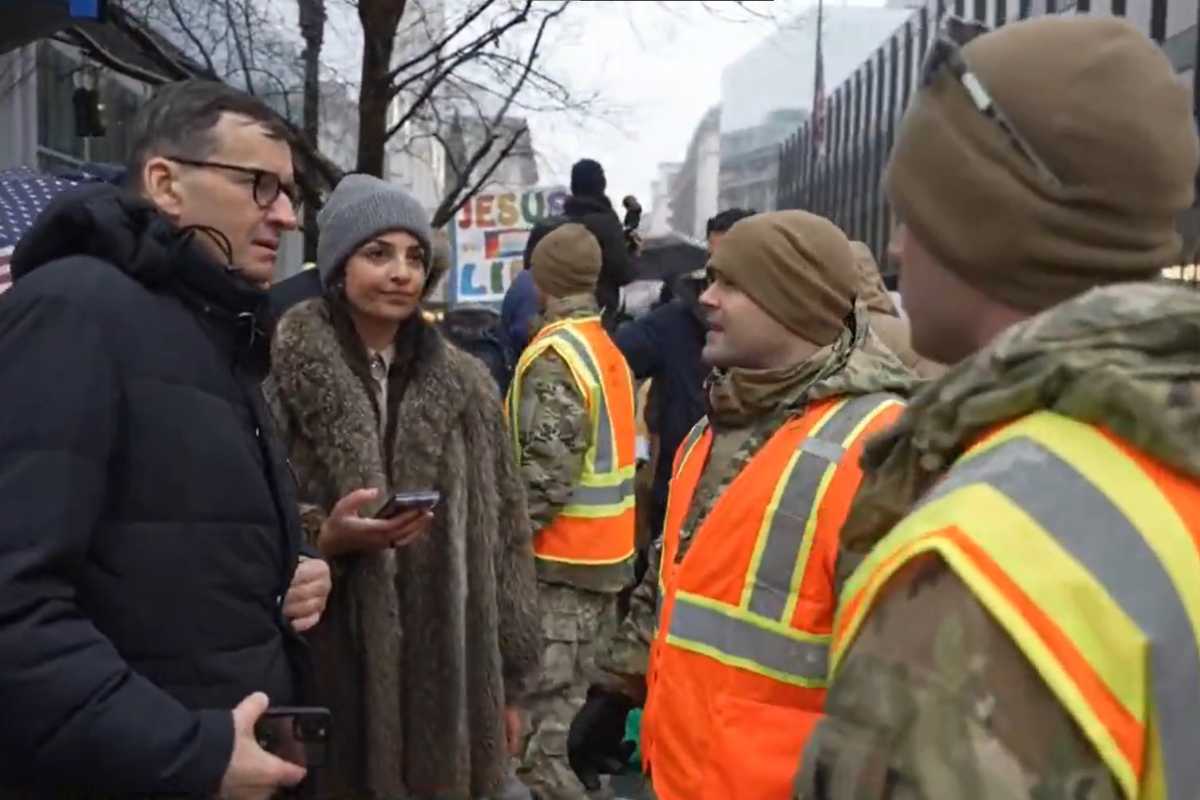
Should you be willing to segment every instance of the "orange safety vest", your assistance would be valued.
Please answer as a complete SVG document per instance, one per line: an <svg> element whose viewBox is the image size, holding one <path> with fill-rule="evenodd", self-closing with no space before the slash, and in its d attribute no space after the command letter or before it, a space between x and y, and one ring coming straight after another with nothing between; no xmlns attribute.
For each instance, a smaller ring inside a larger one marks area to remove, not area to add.
<svg viewBox="0 0 1200 800"><path fill-rule="evenodd" d="M703 520L683 561L677 564L681 531L708 458L713 436L703 420L679 449L668 501L659 578L659 623L648 672L648 699L642 726L643 761L659 800L788 800L799 756L824 704L828 648L835 610L834 575L839 533L863 475L858 464L864 440L898 418L903 404L890 394L823 400L785 423L748 462Z"/></svg>
<svg viewBox="0 0 1200 800"><path fill-rule="evenodd" d="M544 560L585 565L603 565L623 562L633 554L635 531L634 481L636 466L636 419L632 376L627 363L601 324L599 317L563 320L544 327L524 351L518 363L509 392L507 407L511 432L519 453L520 398L525 374L535 360L550 349L565 362L584 397L591 425L591 435L580 480L567 504L552 523L534 535L535 556Z"/></svg>
<svg viewBox="0 0 1200 800"><path fill-rule="evenodd" d="M1004 425L967 451L922 503L876 546L845 586L830 656L833 676L882 588L897 570L920 553L940 555L1008 633L1100 755L1130 800L1192 800L1200 786L1200 482L1174 471L1102 429L1044 410Z"/></svg>

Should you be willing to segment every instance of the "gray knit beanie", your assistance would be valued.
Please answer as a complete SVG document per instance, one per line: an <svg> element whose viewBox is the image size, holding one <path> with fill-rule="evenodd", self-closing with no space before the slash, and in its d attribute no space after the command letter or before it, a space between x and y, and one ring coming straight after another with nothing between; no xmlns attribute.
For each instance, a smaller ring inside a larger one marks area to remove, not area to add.
<svg viewBox="0 0 1200 800"><path fill-rule="evenodd" d="M336 271L340 269L357 247L378 234L399 230L409 232L418 239L424 251L427 273L432 255L431 229L427 212L415 198L400 188L373 176L362 174L349 174L341 180L318 215L319 234L317 264L323 280L328 285Z"/></svg>

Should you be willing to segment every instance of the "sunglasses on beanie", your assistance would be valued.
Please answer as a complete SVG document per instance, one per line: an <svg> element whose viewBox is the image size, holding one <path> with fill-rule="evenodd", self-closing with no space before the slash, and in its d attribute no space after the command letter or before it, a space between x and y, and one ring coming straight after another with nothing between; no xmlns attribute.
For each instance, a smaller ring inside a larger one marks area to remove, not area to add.
<svg viewBox="0 0 1200 800"><path fill-rule="evenodd" d="M1018 152L1035 167L1041 178L1056 187L1061 187L1062 183L1036 152L994 100L965 59L962 50L969 42L990 31L987 25L955 16L949 16L943 22L942 29L935 38L922 69L921 84L923 88L929 87L944 69L948 69L965 90L978 111L998 125Z"/></svg>

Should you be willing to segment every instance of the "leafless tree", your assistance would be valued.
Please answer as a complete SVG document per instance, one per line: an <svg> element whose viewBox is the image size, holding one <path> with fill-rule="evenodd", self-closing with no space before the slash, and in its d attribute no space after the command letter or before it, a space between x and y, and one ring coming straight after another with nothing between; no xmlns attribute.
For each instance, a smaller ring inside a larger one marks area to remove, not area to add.
<svg viewBox="0 0 1200 800"><path fill-rule="evenodd" d="M305 43L303 55L304 74L303 93L303 130L308 142L320 143L320 96L321 54L327 17L324 0L297 0L301 34ZM304 225L306 231L315 231L319 198L307 197L304 210L305 216ZM305 236L305 261L316 261L316 236Z"/></svg>
<svg viewBox="0 0 1200 800"><path fill-rule="evenodd" d="M348 0L356 9L363 33L363 53L359 100L358 171L382 175L388 143L403 131L432 138L440 147L451 172L432 223L439 227L452 218L470 196L478 191L529 134L527 126L510 124L513 112L550 109L583 112L594 106L595 97L576 97L561 83L538 67L545 50L548 28L566 12L571 0L549 4L526 0L469 0L458 14L432 25L415 0ZM462 133L474 134L463 153ZM395 53L398 39L408 45Z"/></svg>
<svg viewBox="0 0 1200 800"><path fill-rule="evenodd" d="M578 95L542 68L552 26L575 0L450 0L431 15L419 0L296 0L301 40L297 42L279 21L278 0L110 0L111 21L138 45L143 63L129 64L79 28L69 29L60 36L109 68L153 84L197 75L223 80L265 98L292 123L307 231L315 230L315 214L325 193L340 179L344 165L333 164L320 150L325 85L333 85L357 99L357 142L354 169L383 177L388 154L422 142L438 149L448 169L444 189L432 221L436 227L450 221L470 196L486 186L502 163L530 141L523 115L537 111L564 111L582 116L599 107L596 95ZM349 6L361 28L361 59L356 80L346 78L322 60L328 16ZM306 236L306 255L311 255L314 239Z"/></svg>

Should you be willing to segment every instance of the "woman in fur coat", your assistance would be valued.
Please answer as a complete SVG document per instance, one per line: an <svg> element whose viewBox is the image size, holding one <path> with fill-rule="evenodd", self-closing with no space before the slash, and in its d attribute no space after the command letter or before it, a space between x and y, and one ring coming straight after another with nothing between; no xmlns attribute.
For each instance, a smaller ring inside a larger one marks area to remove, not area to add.
<svg viewBox="0 0 1200 800"><path fill-rule="evenodd" d="M324 619L313 634L319 697L333 712L333 737L327 766L315 772L321 798L453 800L518 797L508 758L520 734L515 705L527 677L538 667L540 651L531 527L495 385L482 364L444 340L420 313L420 303L441 276L432 264L430 230L423 208L412 197L376 178L351 174L339 184L321 213L318 265L326 277L326 296L297 305L280 321L272 349L273 368L267 391L297 474L308 536L334 568L334 587ZM386 520L373 519L392 492L439 491L442 499L432 513L414 511Z"/></svg>

